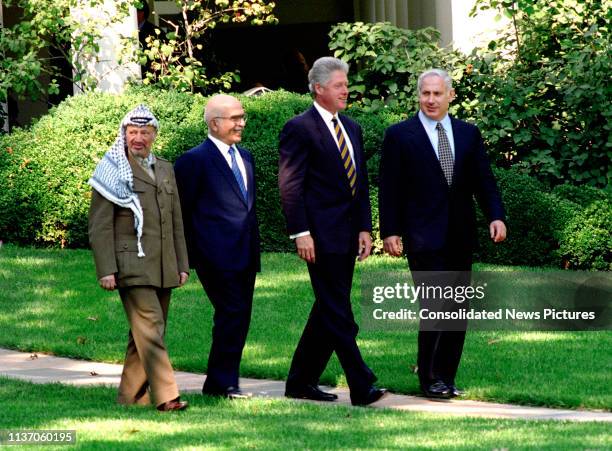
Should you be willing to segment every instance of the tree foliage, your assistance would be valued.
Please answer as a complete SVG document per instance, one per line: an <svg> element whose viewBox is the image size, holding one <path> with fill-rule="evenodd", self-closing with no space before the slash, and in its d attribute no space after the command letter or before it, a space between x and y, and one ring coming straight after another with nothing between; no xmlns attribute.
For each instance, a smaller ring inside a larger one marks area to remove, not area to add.
<svg viewBox="0 0 612 451"><path fill-rule="evenodd" d="M329 49L334 52L334 56L342 59L351 65L350 80L350 90L354 95L359 104L367 110L375 111L381 108L405 108L415 102L416 82L420 73L429 68L442 66L454 74L455 62L460 58L460 54L440 47L436 43L440 36L438 31L432 28L427 28L420 30L411 30L399 28L388 23L356 23L339 23L331 29Z"/></svg>
<svg viewBox="0 0 612 451"><path fill-rule="evenodd" d="M232 83L238 76L230 71L216 77L209 75L199 56L203 51L202 38L219 23L249 23L253 25L274 24L278 21L271 12L276 4L262 0L215 0L214 5L209 7L207 2L200 0L175 0L180 10L180 21L161 19L172 30L164 35L160 30L156 30L157 35L147 38L146 48L142 50L140 57L141 64L150 64L151 70L144 74L144 84L157 84L160 87L194 92L197 88L204 91L217 85L229 90Z"/></svg>
<svg viewBox="0 0 612 451"><path fill-rule="evenodd" d="M601 187L609 185L612 174L612 136L611 132L612 108L612 87L609 80L612 67L612 42L609 31L612 13L608 2L599 0L478 0L472 14L484 9L494 9L511 19L512 27L486 48L473 55L474 77L469 81L471 89L471 103L464 105L466 113L484 126L490 143L498 149L506 149L506 155L513 162L519 162L541 179L553 184L567 180Z"/></svg>
<svg viewBox="0 0 612 451"><path fill-rule="evenodd" d="M96 59L99 49L98 41L104 29L124 18L131 3L129 0L119 0L114 2L115 11L99 10L100 14L95 17L81 15L77 12L90 8L97 9L104 4L104 0L3 0L4 7L16 7L23 11L19 22L11 27L0 28L0 101L6 101L9 89L19 97L34 100L45 98L50 94L57 94L59 79L65 78L85 90L89 90L95 87L99 81L93 73L87 73L86 64ZM72 72L69 76L62 72L58 64L59 59L72 64ZM43 75L49 76L49 84L41 81Z"/></svg>
<svg viewBox="0 0 612 451"><path fill-rule="evenodd" d="M369 109L398 108L410 114L417 109L416 79L423 70L433 67L447 68L453 78L458 99L451 105L451 113L475 123L480 127L493 159L500 166L518 165L548 184L555 185L565 181L602 187L609 186L612 175L612 85L609 80L612 69L612 48L609 30L612 13L607 2L598 0L478 0L473 12L494 8L511 19L511 27L486 47L467 55L438 46L439 33L431 29L413 31L400 29L386 23L372 24L340 24L332 29L330 47L335 55L352 64L350 79L355 100Z"/></svg>

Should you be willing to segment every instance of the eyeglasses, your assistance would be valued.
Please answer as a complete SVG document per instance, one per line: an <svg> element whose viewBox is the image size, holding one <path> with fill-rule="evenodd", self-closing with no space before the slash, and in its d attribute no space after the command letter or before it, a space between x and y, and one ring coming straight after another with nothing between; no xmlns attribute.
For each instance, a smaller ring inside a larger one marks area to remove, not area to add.
<svg viewBox="0 0 612 451"><path fill-rule="evenodd" d="M218 116L220 117L215 117L215 119L224 119L231 120L234 124L238 124L241 122L247 123L247 117L246 112L245 114L228 117L224 117Z"/></svg>

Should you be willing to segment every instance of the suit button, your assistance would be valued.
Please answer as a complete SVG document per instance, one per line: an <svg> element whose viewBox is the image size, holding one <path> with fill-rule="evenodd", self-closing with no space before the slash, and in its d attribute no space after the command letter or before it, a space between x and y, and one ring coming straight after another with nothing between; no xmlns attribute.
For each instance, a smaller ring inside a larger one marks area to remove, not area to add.
<svg viewBox="0 0 612 451"><path fill-rule="evenodd" d="M165 219L162 219L161 222L163 224L165 224L166 220L165 222Z"/></svg>
<svg viewBox="0 0 612 451"><path fill-rule="evenodd" d="M128 249L128 244L124 243L123 248L124 249Z"/></svg>
<svg viewBox="0 0 612 451"><path fill-rule="evenodd" d="M162 239L166 239L166 235L164 233L162 236Z"/></svg>

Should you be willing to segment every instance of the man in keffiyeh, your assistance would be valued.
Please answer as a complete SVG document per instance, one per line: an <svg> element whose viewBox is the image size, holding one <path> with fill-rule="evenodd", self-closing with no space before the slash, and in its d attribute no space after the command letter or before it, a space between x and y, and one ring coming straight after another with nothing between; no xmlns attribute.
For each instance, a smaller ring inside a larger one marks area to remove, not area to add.
<svg viewBox="0 0 612 451"><path fill-rule="evenodd" d="M151 150L159 128L158 120L145 105L139 105L125 116L120 125L116 141L99 162L89 183L93 187L89 218L89 238L93 253L100 286L107 290L118 289L130 326L129 339L119 391L118 402L124 404L150 404L152 398L159 411L184 410L188 402L181 401L164 340L167 317L172 288L182 286L188 279L188 263L179 197L172 165L167 161L154 155Z"/></svg>

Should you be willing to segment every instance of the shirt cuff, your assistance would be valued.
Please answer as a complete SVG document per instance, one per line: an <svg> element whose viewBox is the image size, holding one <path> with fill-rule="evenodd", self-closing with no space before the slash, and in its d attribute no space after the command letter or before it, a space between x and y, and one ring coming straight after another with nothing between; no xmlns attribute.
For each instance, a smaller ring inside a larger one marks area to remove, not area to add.
<svg viewBox="0 0 612 451"><path fill-rule="evenodd" d="M305 236L309 236L310 234L310 232L308 231L304 231L299 233L290 235L289 238L293 240L299 237Z"/></svg>

